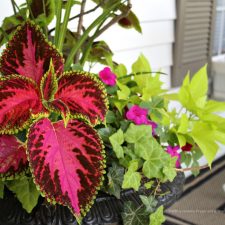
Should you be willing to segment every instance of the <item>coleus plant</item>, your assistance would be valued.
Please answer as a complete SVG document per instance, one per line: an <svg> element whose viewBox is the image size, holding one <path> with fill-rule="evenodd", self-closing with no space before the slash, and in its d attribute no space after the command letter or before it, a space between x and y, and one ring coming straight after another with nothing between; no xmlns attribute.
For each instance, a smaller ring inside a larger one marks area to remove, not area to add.
<svg viewBox="0 0 225 225"><path fill-rule="evenodd" d="M1 165L0 176L6 180L22 173L29 168L35 184L40 191L49 201L68 206L79 222L91 206L95 196L102 183L105 164L105 158L104 147L100 137L93 127L104 120L107 110L107 101L104 84L91 73L77 71L63 72L64 62L62 55L46 40L39 27L30 21L26 21L23 25L19 27L7 45L0 60L0 70L1 74L0 81L0 159ZM27 138L26 142L20 141L15 134L25 130Z"/></svg>

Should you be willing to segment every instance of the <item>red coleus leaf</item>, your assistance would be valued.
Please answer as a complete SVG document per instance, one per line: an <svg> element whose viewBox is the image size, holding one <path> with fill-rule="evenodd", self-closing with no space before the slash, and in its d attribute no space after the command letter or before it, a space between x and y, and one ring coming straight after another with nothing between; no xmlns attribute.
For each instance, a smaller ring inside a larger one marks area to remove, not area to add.
<svg viewBox="0 0 225 225"><path fill-rule="evenodd" d="M42 111L42 104L40 100L39 92L36 86L36 84L26 77L22 77L18 75L13 75L9 76L0 78L0 134L7 134L14 133L18 130L21 130L27 126L32 115L33 114L37 114Z"/></svg>
<svg viewBox="0 0 225 225"><path fill-rule="evenodd" d="M15 136L5 135L0 135L0 177L6 178L9 177L14 176L19 173L24 171L26 169L28 165L26 153L24 145L19 141L17 139Z"/></svg>
<svg viewBox="0 0 225 225"><path fill-rule="evenodd" d="M94 75L84 72L72 72L64 73L60 78L58 82L58 90L55 95L55 100L60 100L68 106L71 115L75 117L86 117L91 123L95 125L99 121L103 121L107 110L107 100L104 85Z"/></svg>
<svg viewBox="0 0 225 225"><path fill-rule="evenodd" d="M4 75L19 74L33 79L39 86L41 78L46 72L49 68L50 61L52 58L55 69L56 74L61 74L63 70L63 59L59 52L51 45L49 44L40 30L40 28L33 23L28 20L25 24L18 28L16 32L10 41L9 41L6 49L3 53L0 62L0 72Z"/></svg>
<svg viewBox="0 0 225 225"><path fill-rule="evenodd" d="M69 207L76 217L81 218L93 203L93 198L95 197L97 190L101 184L104 171L104 155L101 140L96 131L90 126L81 121L75 120L70 120L66 128L62 120L52 124L50 120L46 118L43 118L36 122L30 129L28 137L28 153L30 165L34 178L35 183L39 186L40 190L51 200Z"/></svg>

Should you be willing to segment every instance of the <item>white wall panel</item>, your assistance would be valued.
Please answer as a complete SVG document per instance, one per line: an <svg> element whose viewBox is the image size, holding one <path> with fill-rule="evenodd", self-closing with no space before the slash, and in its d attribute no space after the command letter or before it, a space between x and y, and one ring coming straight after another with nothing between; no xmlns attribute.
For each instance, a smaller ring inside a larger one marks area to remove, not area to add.
<svg viewBox="0 0 225 225"><path fill-rule="evenodd" d="M125 64L129 67L138 57L141 53L145 55L149 60L152 68L160 68L167 67L172 65L172 45L170 44L165 44L163 45L147 46L136 49L132 49L125 51L121 51L115 52L115 53L114 57L115 61L121 62Z"/></svg>
<svg viewBox="0 0 225 225"><path fill-rule="evenodd" d="M133 29L124 29L122 28L118 25L116 25L102 35L101 35L99 39L107 40L110 44L111 49L114 51L130 49L133 49L145 46L150 46L157 45L174 42L174 22L173 20L169 20L167 21L161 21L141 23L142 30L142 34L139 33ZM113 36L111 35L114 34Z"/></svg>

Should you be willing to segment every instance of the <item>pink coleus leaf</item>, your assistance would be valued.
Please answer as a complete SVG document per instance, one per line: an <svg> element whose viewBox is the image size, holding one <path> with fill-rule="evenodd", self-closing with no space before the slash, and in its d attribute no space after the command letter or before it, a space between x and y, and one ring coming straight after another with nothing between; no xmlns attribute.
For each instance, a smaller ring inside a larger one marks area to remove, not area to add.
<svg viewBox="0 0 225 225"><path fill-rule="evenodd" d="M0 77L0 134L8 134L18 132L16 131L21 130L27 126L32 115L38 114L38 113L42 112L42 104L40 100L39 92L37 88L35 83L31 80L25 77L22 77L18 75L10 75L12 76Z"/></svg>
<svg viewBox="0 0 225 225"><path fill-rule="evenodd" d="M61 100L63 102L68 106L71 116L78 117L85 117L94 125L100 121L103 121L105 117L107 109L107 100L104 86L100 80L93 75L86 72L73 71L73 72L64 73L60 78L58 82L58 90L55 95L55 99Z"/></svg>
<svg viewBox="0 0 225 225"><path fill-rule="evenodd" d="M43 77L42 76L40 88L41 90L42 99L46 101L52 101L54 99L54 95L56 92L58 88L57 78L55 73L53 64L51 59L49 69Z"/></svg>
<svg viewBox="0 0 225 225"><path fill-rule="evenodd" d="M15 136L11 135L0 135L0 177L3 178L14 176L22 172L28 167L28 163L25 148L22 142L19 141Z"/></svg>
<svg viewBox="0 0 225 225"><path fill-rule="evenodd" d="M52 58L55 69L56 74L61 74L63 70L63 59L59 52L51 45L49 44L40 30L40 28L33 23L28 21L18 28L11 40L9 41L6 49L3 53L0 62L0 72L4 75L19 74L33 79L39 85L42 76L48 71L51 58Z"/></svg>
<svg viewBox="0 0 225 225"><path fill-rule="evenodd" d="M92 127L81 121L77 120L70 120L66 128L62 120L52 124L48 118L42 118L31 126L28 136L28 154L31 170L34 176L34 182L40 187L41 192L45 194L47 198L58 203L68 206L77 218L81 218L91 206L94 198L98 189L101 184L104 171L104 153L101 140L97 133Z"/></svg>

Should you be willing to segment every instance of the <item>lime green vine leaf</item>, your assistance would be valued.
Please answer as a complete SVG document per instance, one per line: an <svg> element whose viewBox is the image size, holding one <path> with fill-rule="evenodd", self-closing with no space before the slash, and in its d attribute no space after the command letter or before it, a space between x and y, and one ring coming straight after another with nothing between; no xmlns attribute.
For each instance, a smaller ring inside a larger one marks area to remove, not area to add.
<svg viewBox="0 0 225 225"><path fill-rule="evenodd" d="M215 132L209 124L199 121L200 122L195 122L193 129L190 135L191 135L194 140L200 148L207 160L209 165L211 166L211 164L216 155L217 152L219 147L218 148L218 144L216 142L216 137Z"/></svg>

